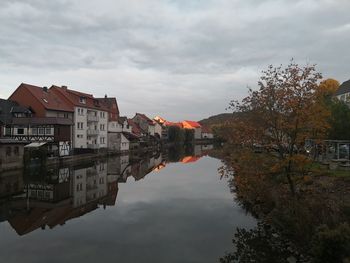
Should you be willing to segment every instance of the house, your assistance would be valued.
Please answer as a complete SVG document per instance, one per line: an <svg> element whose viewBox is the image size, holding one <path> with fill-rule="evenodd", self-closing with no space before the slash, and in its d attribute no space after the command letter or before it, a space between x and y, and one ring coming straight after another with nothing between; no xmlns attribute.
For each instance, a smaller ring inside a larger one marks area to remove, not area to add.
<svg viewBox="0 0 350 263"><path fill-rule="evenodd" d="M208 127L202 126L202 139L213 139L214 137L213 133L211 131Z"/></svg>
<svg viewBox="0 0 350 263"><path fill-rule="evenodd" d="M94 98L93 95L84 93L69 89L65 86L60 87L56 86L51 86L50 91L58 98L59 98L69 105L70 108L73 112L73 121L74 125L73 132L73 147L76 149L107 149L108 145L108 119L111 115L111 110L102 103L100 99ZM112 119L116 119L119 112L116 110Z"/></svg>
<svg viewBox="0 0 350 263"><path fill-rule="evenodd" d="M154 121L149 118L144 114L138 113L136 113L132 120L139 125L140 128L149 136L154 136L155 134L155 126Z"/></svg>
<svg viewBox="0 0 350 263"><path fill-rule="evenodd" d="M154 125L154 129L155 137L156 135L159 139L163 137L163 128L161 124L156 121L153 121Z"/></svg>
<svg viewBox="0 0 350 263"><path fill-rule="evenodd" d="M201 139L202 137L202 127L198 122L186 120L182 122L182 124L184 129L190 129L194 130L194 138L197 139Z"/></svg>
<svg viewBox="0 0 350 263"><path fill-rule="evenodd" d="M72 130L73 110L66 102L58 97L45 87L40 87L22 83L9 98L8 101L15 102L20 107L12 107L11 113L12 115L12 122L10 126L8 126L5 136L11 137L17 140L26 140L32 142L46 142L52 151L64 155L69 154L72 143ZM28 109L28 111L24 111L23 107Z"/></svg>
<svg viewBox="0 0 350 263"><path fill-rule="evenodd" d="M116 98L108 98L107 95L103 98L99 98L100 104L108 110L108 150L112 152L124 152L129 150L129 141L123 134L123 132L131 132L131 128L126 117L119 117L119 111L117 103Z"/></svg>
<svg viewBox="0 0 350 263"><path fill-rule="evenodd" d="M131 133L139 137L143 137L147 135L147 133L143 130L141 128L138 123L134 122L133 119L128 119L128 123L131 128Z"/></svg>
<svg viewBox="0 0 350 263"><path fill-rule="evenodd" d="M341 84L335 94L335 98L336 96L339 100L344 102L350 105L350 80L348 80Z"/></svg>

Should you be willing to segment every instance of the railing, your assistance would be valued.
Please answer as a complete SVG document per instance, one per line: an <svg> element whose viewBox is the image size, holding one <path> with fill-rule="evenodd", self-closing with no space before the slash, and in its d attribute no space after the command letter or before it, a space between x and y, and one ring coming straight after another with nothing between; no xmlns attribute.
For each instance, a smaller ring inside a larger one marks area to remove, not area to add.
<svg viewBox="0 0 350 263"><path fill-rule="evenodd" d="M99 117L98 116L88 115L87 117L87 121L90 122L98 122L99 121Z"/></svg>
<svg viewBox="0 0 350 263"><path fill-rule="evenodd" d="M92 129L88 129L87 131L87 135L90 136L97 136L99 134L99 130Z"/></svg>

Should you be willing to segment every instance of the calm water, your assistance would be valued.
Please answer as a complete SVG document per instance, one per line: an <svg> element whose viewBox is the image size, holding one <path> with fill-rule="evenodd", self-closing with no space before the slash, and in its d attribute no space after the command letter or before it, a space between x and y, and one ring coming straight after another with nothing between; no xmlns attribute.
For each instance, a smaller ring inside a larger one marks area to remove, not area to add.
<svg viewBox="0 0 350 263"><path fill-rule="evenodd" d="M0 182L0 262L171 262L217 262L226 252L232 250L232 239L236 227L253 227L256 221L248 215L235 203L225 180L220 180L217 170L222 164L219 160L206 156L188 157L180 158L180 162L170 163L166 161L167 156L158 155L141 160L131 160L127 157L116 157L103 161L97 161L86 164L41 171L37 169L26 174L12 173L2 174Z"/></svg>

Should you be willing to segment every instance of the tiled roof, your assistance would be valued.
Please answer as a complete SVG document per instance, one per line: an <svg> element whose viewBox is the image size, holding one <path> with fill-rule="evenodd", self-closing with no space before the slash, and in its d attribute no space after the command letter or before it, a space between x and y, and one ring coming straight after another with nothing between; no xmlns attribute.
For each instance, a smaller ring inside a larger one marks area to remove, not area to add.
<svg viewBox="0 0 350 263"><path fill-rule="evenodd" d="M155 124L153 122L153 120L152 120L144 114L140 113L136 113L136 115L138 115L145 120L151 125Z"/></svg>
<svg viewBox="0 0 350 263"><path fill-rule="evenodd" d="M198 122L186 120L183 122L184 126L186 126L186 124L191 127L194 128L200 128L201 126Z"/></svg>
<svg viewBox="0 0 350 263"><path fill-rule="evenodd" d="M341 84L335 94L335 96L338 96L343 94L350 93L350 80L348 80Z"/></svg>
<svg viewBox="0 0 350 263"><path fill-rule="evenodd" d="M138 136L141 136L142 134L142 130L139 125L132 120L133 119L128 119L128 122L132 129L132 133Z"/></svg>
<svg viewBox="0 0 350 263"><path fill-rule="evenodd" d="M8 100L0 99L0 123L9 123L12 121L13 117L13 113L18 113L31 114L31 111L25 107L19 105L15 102Z"/></svg>
<svg viewBox="0 0 350 263"><path fill-rule="evenodd" d="M45 109L59 111L63 111L72 112L73 108L68 104L53 93L51 91L44 87L44 88L28 84L23 83L17 88L24 88L28 90L42 105Z"/></svg>
<svg viewBox="0 0 350 263"><path fill-rule="evenodd" d="M93 95L80 92L73 90L71 90L65 87L60 87L53 85L50 89L50 91L52 91L58 95L62 97L63 96L71 105L72 106L76 106L88 108L105 111L109 111L107 107L102 103L100 103L100 100L93 97ZM81 103L81 99L85 99L85 103Z"/></svg>
<svg viewBox="0 0 350 263"><path fill-rule="evenodd" d="M169 127L170 126L176 126L180 128L183 128L183 124L180 122L175 122L177 123L173 122L166 121L164 124L164 125Z"/></svg>

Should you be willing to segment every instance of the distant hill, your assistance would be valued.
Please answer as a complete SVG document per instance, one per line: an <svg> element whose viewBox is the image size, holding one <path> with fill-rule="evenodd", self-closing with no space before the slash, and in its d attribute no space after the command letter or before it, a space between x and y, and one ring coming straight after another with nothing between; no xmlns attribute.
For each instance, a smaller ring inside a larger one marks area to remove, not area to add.
<svg viewBox="0 0 350 263"><path fill-rule="evenodd" d="M209 127L210 127L213 125L221 124L232 121L234 116L234 114L232 113L223 113L221 114L215 115L210 117L206 119L200 120L199 123L204 126Z"/></svg>

